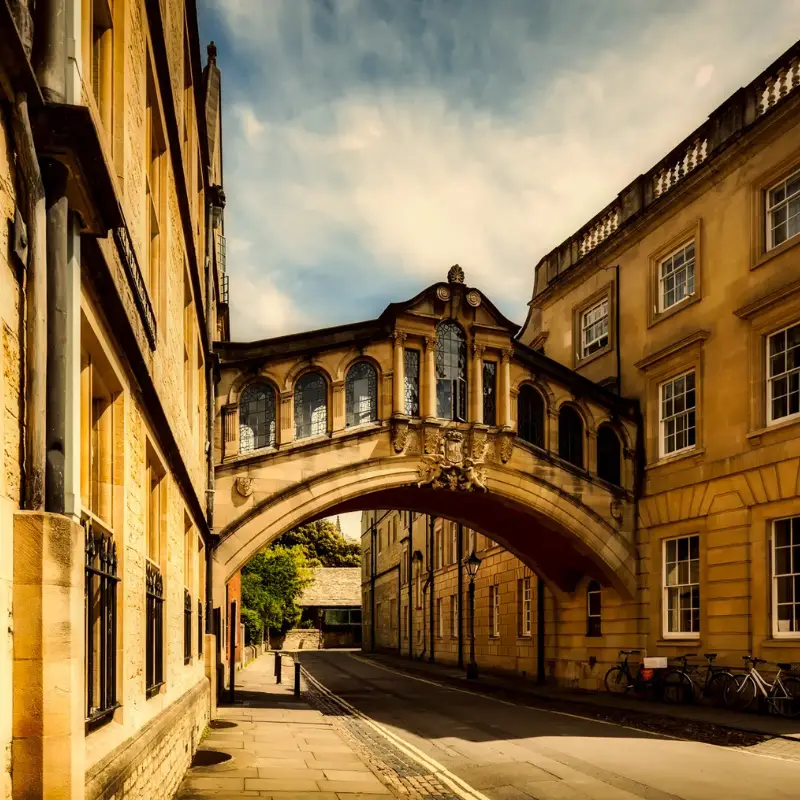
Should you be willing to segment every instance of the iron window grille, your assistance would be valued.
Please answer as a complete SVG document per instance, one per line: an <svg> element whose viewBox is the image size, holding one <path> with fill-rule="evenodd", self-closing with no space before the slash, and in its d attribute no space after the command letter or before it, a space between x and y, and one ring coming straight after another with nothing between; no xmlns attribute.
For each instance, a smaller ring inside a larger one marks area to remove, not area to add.
<svg viewBox="0 0 800 800"><path fill-rule="evenodd" d="M575 409L569 406L563 406L559 413L559 458L580 468L583 468L583 423L581 417Z"/></svg>
<svg viewBox="0 0 800 800"><path fill-rule="evenodd" d="M692 371L679 376L661 385L661 405L660 414L662 457L693 448L696 443L696 388L695 373Z"/></svg>
<svg viewBox="0 0 800 800"><path fill-rule="evenodd" d="M518 434L523 440L540 448L544 449L544 431L545 409L543 400L539 392L528 384L522 386L518 398Z"/></svg>
<svg viewBox="0 0 800 800"><path fill-rule="evenodd" d="M582 313L582 348L581 357L585 358L607 346L609 342L609 303L608 298L604 298L601 302Z"/></svg>
<svg viewBox="0 0 800 800"><path fill-rule="evenodd" d="M587 637L601 637L601 587L598 581L589 581L587 588Z"/></svg>
<svg viewBox="0 0 800 800"><path fill-rule="evenodd" d="M664 587L665 635L699 635L700 596L699 573L699 535L693 535L664 541Z"/></svg>
<svg viewBox="0 0 800 800"><path fill-rule="evenodd" d="M604 424L599 427L597 435L597 473L598 477L616 486L621 486L621 446L619 438L614 430L608 424Z"/></svg>
<svg viewBox="0 0 800 800"><path fill-rule="evenodd" d="M406 348L404 352L405 378L405 414L410 417L418 417L420 413L419 392L420 368L420 354L419 350Z"/></svg>
<svg viewBox="0 0 800 800"><path fill-rule="evenodd" d="M117 575L117 559L116 544L112 535L102 532L95 533L92 520L85 520L85 662L86 728L87 732L110 718L120 705L117 700L117 587L120 579Z"/></svg>
<svg viewBox="0 0 800 800"><path fill-rule="evenodd" d="M198 658L203 657L203 639L204 635L203 620L203 606L202 601L198 598L197 609L197 617L198 621L197 625L198 645Z"/></svg>
<svg viewBox="0 0 800 800"><path fill-rule="evenodd" d="M301 378L296 385L294 397L295 439L307 438L311 436L322 435L327 432L327 385L322 375L318 373L309 373Z"/></svg>
<svg viewBox="0 0 800 800"><path fill-rule="evenodd" d="M191 644L192 626L191 622L192 612L192 600L189 590L185 588L184 591L184 629L183 633L184 637L184 664L190 664L192 652Z"/></svg>
<svg viewBox="0 0 800 800"><path fill-rule="evenodd" d="M797 637L800 633L800 516L776 520L773 524L772 556L773 562L772 566L773 580L772 592L773 600L773 632L776 637Z"/></svg>
<svg viewBox="0 0 800 800"><path fill-rule="evenodd" d="M772 249L788 239L800 234L800 170L767 191L767 212L766 216L767 232L767 249Z"/></svg>
<svg viewBox="0 0 800 800"><path fill-rule="evenodd" d="M450 321L441 322L437 329L436 358L437 388L437 414L439 418L466 422L467 404L466 365L466 342L464 332L457 323Z"/></svg>
<svg viewBox="0 0 800 800"><path fill-rule="evenodd" d="M164 683L163 674L163 580L160 569L148 559L146 566L146 695L148 699L156 694Z"/></svg>
<svg viewBox="0 0 800 800"><path fill-rule="evenodd" d="M661 262L659 278L659 296L660 310L664 311L676 305L695 293L695 244L693 240L677 250Z"/></svg>
<svg viewBox="0 0 800 800"><path fill-rule="evenodd" d="M483 423L490 426L496 426L496 395L497 363L493 361L483 361Z"/></svg>
<svg viewBox="0 0 800 800"><path fill-rule="evenodd" d="M349 369L345 380L346 426L351 427L375 421L378 417L377 408L377 372L374 366L367 362L359 362Z"/></svg>
<svg viewBox="0 0 800 800"><path fill-rule="evenodd" d="M768 419L770 423L800 415L800 322L773 334L768 337L768 383L767 387Z"/></svg>
<svg viewBox="0 0 800 800"><path fill-rule="evenodd" d="M276 406L275 393L271 387L262 383L255 383L246 387L242 393L239 404L239 428L240 452L247 452L267 447L274 447L276 442Z"/></svg>

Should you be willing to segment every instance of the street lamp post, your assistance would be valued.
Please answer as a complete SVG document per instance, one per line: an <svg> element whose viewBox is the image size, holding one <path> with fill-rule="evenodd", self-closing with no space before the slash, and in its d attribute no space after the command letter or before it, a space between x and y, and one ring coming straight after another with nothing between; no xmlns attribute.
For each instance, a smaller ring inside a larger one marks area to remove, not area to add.
<svg viewBox="0 0 800 800"><path fill-rule="evenodd" d="M474 551L465 559L463 563L468 575L470 581L469 586L470 618L470 655L469 662L467 666L466 675L467 679L476 679L478 676L478 666L475 659L475 638L474 634L475 600L475 579L481 560Z"/></svg>

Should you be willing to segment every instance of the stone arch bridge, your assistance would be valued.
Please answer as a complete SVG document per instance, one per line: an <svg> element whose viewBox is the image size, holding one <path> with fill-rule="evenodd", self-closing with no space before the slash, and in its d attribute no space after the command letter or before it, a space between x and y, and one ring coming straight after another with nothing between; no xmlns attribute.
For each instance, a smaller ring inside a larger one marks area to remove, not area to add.
<svg viewBox="0 0 800 800"><path fill-rule="evenodd" d="M217 605L227 580L261 547L301 522L348 511L390 507L433 514L460 522L502 544L538 573L556 593L571 593L584 575L591 575L630 598L635 590L635 455L640 436L637 403L622 398L515 340L518 327L504 317L484 294L463 284L463 271L455 265L445 281L429 287L410 300L389 305L375 320L248 343L218 343L220 375L216 399L216 453L214 587Z"/></svg>

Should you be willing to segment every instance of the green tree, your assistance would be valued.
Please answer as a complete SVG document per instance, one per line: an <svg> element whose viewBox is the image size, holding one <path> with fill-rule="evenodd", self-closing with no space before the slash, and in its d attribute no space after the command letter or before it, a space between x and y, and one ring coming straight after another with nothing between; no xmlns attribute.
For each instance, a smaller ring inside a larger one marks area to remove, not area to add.
<svg viewBox="0 0 800 800"><path fill-rule="evenodd" d="M242 609L241 616L250 641L260 641L266 628L280 630L294 625L300 620L301 610L297 602L303 590L311 581L310 566L302 548L277 545L260 550L242 569Z"/></svg>
<svg viewBox="0 0 800 800"><path fill-rule="evenodd" d="M285 533L276 540L274 546L299 547L303 550L311 566L332 567L360 567L360 543L344 539L337 518L337 524L324 520L304 524Z"/></svg>

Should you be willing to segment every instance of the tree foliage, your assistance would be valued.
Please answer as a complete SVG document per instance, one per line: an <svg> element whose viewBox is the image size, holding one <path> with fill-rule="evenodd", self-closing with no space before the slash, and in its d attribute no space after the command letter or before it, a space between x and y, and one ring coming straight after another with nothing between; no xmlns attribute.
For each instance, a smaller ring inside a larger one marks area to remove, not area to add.
<svg viewBox="0 0 800 800"><path fill-rule="evenodd" d="M360 567L360 543L346 540L342 534L340 525L332 523L327 520L320 520L302 525L285 533L276 540L275 544L279 546L292 547L296 546L302 548L311 567Z"/></svg>
<svg viewBox="0 0 800 800"><path fill-rule="evenodd" d="M302 548L273 545L257 553L242 569L242 609L241 616L250 641L260 641L265 629L281 630L294 625L300 620L301 610L297 603L303 589L311 583L310 566Z"/></svg>

